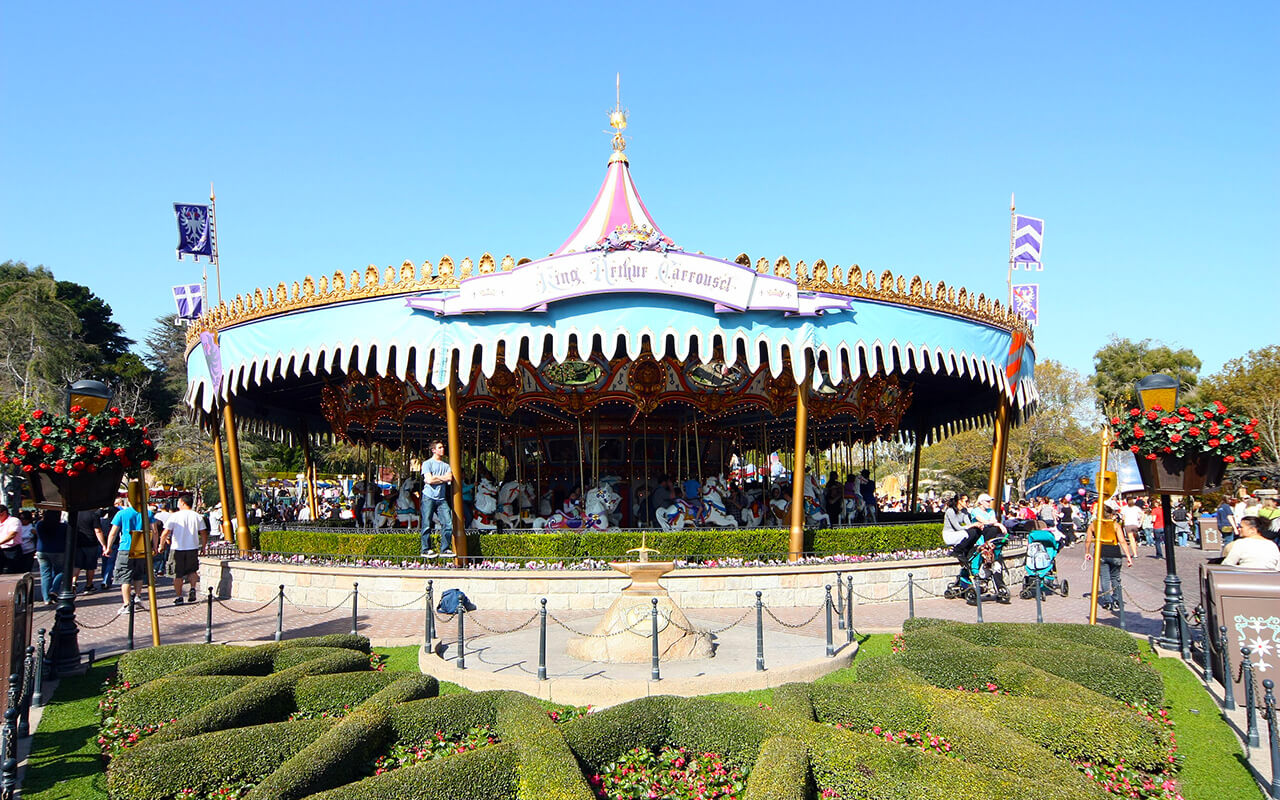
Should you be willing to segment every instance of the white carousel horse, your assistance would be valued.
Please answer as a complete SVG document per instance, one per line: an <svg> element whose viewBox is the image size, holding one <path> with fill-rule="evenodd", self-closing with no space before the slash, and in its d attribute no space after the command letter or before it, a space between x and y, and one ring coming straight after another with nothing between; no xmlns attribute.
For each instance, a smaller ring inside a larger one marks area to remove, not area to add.
<svg viewBox="0 0 1280 800"><path fill-rule="evenodd" d="M851 524L860 519L864 511L865 506L862 498L859 494L855 493L851 495L846 493L843 504L843 511L841 519L842 524Z"/></svg>
<svg viewBox="0 0 1280 800"><path fill-rule="evenodd" d="M595 520L590 526L601 530L609 527L611 515L615 512L622 499L621 495L616 492L611 482L603 481L587 492L585 504L586 516L588 520Z"/></svg>
<svg viewBox="0 0 1280 800"><path fill-rule="evenodd" d="M373 525L374 529L389 528L394 528L396 516L396 500L393 498L385 497L379 499L374 507L374 512Z"/></svg>
<svg viewBox="0 0 1280 800"><path fill-rule="evenodd" d="M498 487L496 483L486 476L480 478L475 487L472 527L479 530L497 530L497 501Z"/></svg>
<svg viewBox="0 0 1280 800"><path fill-rule="evenodd" d="M498 492L497 500L499 509L497 513L497 520L502 528L511 528L524 527L524 514L532 509L534 503L533 490L530 484L511 480L502 484Z"/></svg>
<svg viewBox="0 0 1280 800"><path fill-rule="evenodd" d="M676 499L671 505L656 509L655 514L659 526L665 531L680 530L689 524L696 524L696 518L693 508L686 500Z"/></svg>
<svg viewBox="0 0 1280 800"><path fill-rule="evenodd" d="M553 508L552 504L553 492L549 487L541 496L538 503L537 516L548 518L553 515Z"/></svg>
<svg viewBox="0 0 1280 800"><path fill-rule="evenodd" d="M790 501L783 497L779 496L770 500L767 506L768 514L767 519L774 525L779 525L788 523L790 518Z"/></svg>
<svg viewBox="0 0 1280 800"><path fill-rule="evenodd" d="M721 527L738 527L738 521L729 513L719 486L719 480L715 475L707 478L701 492L702 496L700 520L700 524Z"/></svg>
<svg viewBox="0 0 1280 800"><path fill-rule="evenodd" d="M748 496L748 501L741 511L741 520L744 527L751 528L759 527L764 519L765 510L765 506L758 495L752 494Z"/></svg>
<svg viewBox="0 0 1280 800"><path fill-rule="evenodd" d="M817 477L812 471L805 475L804 488L804 510L809 525L825 527L830 525L830 518L824 507L822 488Z"/></svg>
<svg viewBox="0 0 1280 800"><path fill-rule="evenodd" d="M410 475L400 483L397 496L395 510L395 524L404 523L411 530L419 529L420 514L415 494L419 492L421 488L419 484L420 476Z"/></svg>
<svg viewBox="0 0 1280 800"><path fill-rule="evenodd" d="M538 529L576 529L591 528L599 530L607 527L607 520L598 514L584 514L582 510L582 501L577 499L570 499L565 501L562 511L554 513L548 517L538 517L533 520L533 528Z"/></svg>

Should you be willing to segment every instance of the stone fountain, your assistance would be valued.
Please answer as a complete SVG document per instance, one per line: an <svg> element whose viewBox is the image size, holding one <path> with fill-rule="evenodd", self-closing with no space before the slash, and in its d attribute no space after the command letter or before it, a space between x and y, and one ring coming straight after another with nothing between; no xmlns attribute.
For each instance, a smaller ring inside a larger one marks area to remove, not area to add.
<svg viewBox="0 0 1280 800"><path fill-rule="evenodd" d="M709 658L713 656L712 635L697 630L659 582L660 577L676 568L671 561L649 561L649 554L659 552L645 546L642 538L642 546L628 551L640 554L637 561L612 562L611 566L631 579L592 631L593 636L571 639L565 647L569 656L585 661L616 663L638 663L650 661L652 653L652 617L653 599L657 598L658 620L658 646L661 659L667 661Z"/></svg>

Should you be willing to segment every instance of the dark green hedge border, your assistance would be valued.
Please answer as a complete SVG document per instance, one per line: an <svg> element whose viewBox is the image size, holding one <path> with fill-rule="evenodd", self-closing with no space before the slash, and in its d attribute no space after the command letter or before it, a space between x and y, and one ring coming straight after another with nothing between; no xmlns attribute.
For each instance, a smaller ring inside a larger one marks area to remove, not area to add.
<svg viewBox="0 0 1280 800"><path fill-rule="evenodd" d="M641 544L642 534L637 531L576 532L552 531L541 533L467 533L467 551L470 556L491 559L548 559L562 561L621 558ZM782 529L718 529L646 533L643 540L666 556L686 558L720 557L785 559L789 551L789 532ZM421 541L415 532L363 534L287 530L262 532L260 540L261 551L274 553L382 557L417 557ZM892 552L932 550L943 546L940 525L933 523L806 530L805 551L815 555L867 555Z"/></svg>

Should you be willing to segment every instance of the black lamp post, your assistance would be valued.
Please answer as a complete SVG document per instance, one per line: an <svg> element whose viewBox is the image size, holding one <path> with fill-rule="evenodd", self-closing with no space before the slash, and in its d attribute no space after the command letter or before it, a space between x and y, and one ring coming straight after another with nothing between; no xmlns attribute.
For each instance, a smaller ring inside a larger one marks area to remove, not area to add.
<svg viewBox="0 0 1280 800"><path fill-rule="evenodd" d="M1183 600L1181 585L1176 566L1176 537L1169 534L1172 528L1172 510L1171 493L1156 489L1161 494L1164 546L1166 562L1165 591L1165 601L1162 609L1163 629L1162 635L1156 639L1156 644L1167 649L1181 650L1181 627L1179 623L1180 610ZM1145 412L1159 405L1164 412L1173 412L1177 407L1179 384L1178 379L1162 374L1151 374L1138 381L1135 388L1140 408Z"/></svg>
<svg viewBox="0 0 1280 800"><path fill-rule="evenodd" d="M78 641L78 628L75 616L75 601L73 573L76 561L77 527L77 514L81 509L66 507L68 518L61 589L59 595L47 658L55 675L67 674L79 670L81 657ZM104 382L93 380L81 380L69 385L66 394L66 414L74 406L79 406L94 414L102 412L109 406L112 395L110 388Z"/></svg>

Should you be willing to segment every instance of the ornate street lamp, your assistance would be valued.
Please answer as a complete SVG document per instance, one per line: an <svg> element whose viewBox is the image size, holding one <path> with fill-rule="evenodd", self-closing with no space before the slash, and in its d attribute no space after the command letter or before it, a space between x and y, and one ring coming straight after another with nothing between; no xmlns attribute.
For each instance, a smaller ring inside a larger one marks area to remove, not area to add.
<svg viewBox="0 0 1280 800"><path fill-rule="evenodd" d="M1165 559L1166 557L1165 600L1162 610L1163 633L1155 642L1166 649L1179 650L1182 645L1179 618L1183 601L1181 585L1176 566L1176 537L1169 535L1172 528L1172 509L1171 492L1156 488L1161 497ZM1145 412L1159 406L1164 412L1172 412L1177 408L1179 381L1171 376L1160 374L1151 374L1139 380L1135 387L1140 408Z"/></svg>
<svg viewBox="0 0 1280 800"><path fill-rule="evenodd" d="M68 517L62 583L55 612L55 619L51 633L50 648L47 657L55 675L63 675L78 671L81 661L76 616L73 571L75 566L77 550L77 514L81 509L65 507ZM65 408L69 416L72 406L79 406L95 414L104 411L110 404L112 392L104 382L93 380L79 380L67 387Z"/></svg>

